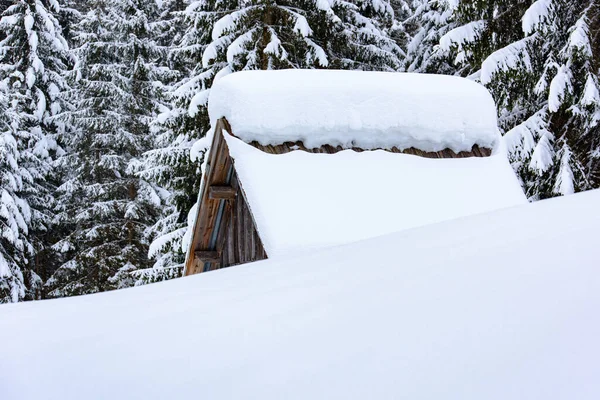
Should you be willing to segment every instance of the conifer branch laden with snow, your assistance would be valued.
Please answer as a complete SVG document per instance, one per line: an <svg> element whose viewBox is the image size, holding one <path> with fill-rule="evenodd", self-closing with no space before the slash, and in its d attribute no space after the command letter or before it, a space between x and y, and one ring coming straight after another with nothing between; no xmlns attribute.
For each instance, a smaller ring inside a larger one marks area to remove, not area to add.
<svg viewBox="0 0 600 400"><path fill-rule="evenodd" d="M70 90L62 75L70 61L67 44L55 14L61 11L57 1L21 0L12 4L3 11L0 21L0 96L3 109L0 118L0 302L12 302L24 299L36 299L40 297L42 280L46 276L44 249L47 245L46 233L52 223L53 160L64 151L57 145L57 139L69 129L62 116L69 106L62 95Z"/></svg>

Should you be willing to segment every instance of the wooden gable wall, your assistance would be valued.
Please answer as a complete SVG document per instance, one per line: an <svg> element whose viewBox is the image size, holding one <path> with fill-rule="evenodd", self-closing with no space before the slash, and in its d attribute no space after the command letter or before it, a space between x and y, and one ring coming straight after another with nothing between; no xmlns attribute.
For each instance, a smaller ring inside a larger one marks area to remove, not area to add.
<svg viewBox="0 0 600 400"><path fill-rule="evenodd" d="M186 276L239 264L266 259L267 255L259 235L251 212L245 197L242 185L239 181L234 164L223 136L223 129L227 124L225 120L219 120L216 128L211 149L208 155L207 169L200 197L200 202L190 247L188 251L184 273Z"/></svg>

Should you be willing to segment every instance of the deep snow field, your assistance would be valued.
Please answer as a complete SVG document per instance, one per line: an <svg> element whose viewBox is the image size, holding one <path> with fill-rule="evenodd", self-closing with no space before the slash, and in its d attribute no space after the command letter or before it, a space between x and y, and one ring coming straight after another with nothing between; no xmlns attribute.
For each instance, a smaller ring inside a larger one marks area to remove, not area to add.
<svg viewBox="0 0 600 400"><path fill-rule="evenodd" d="M600 399L600 247L598 243L600 190L459 219L306 254L290 259L273 259L163 283L97 295L0 306L0 396L3 400L26 399L474 399Z"/></svg>

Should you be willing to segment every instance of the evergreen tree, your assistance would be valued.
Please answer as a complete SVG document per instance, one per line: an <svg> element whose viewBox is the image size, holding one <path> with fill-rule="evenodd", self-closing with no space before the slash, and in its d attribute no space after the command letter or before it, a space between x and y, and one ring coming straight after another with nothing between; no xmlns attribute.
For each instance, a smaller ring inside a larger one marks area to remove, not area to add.
<svg viewBox="0 0 600 400"><path fill-rule="evenodd" d="M591 1L539 1L533 3L523 16L524 38L494 53L487 62L486 74L482 78L497 94L504 90L505 106L504 121L517 123L507 134L511 156L529 197L534 200L599 187L598 175L599 169L597 154L599 149L598 112L598 85L598 45L592 46L594 36L598 37L599 29L596 21L595 34L590 28L590 22L598 19L598 5ZM507 86L510 90L502 89L503 83L510 75L519 77L518 85ZM514 55L522 59L517 63L512 63ZM491 62L499 59L498 68ZM522 114L529 118L521 121ZM512 126L505 123L507 131ZM521 98L517 101L512 101L517 96Z"/></svg>
<svg viewBox="0 0 600 400"><path fill-rule="evenodd" d="M202 160L202 154L195 154L195 158L189 158L193 144L199 139L204 136L210 125L205 104L209 82L212 77L212 70L206 71L202 68L202 53L210 41L210 27L216 17L203 9L203 4L194 2L186 8L182 1L172 1L164 5L161 20L161 25L172 41L164 44L169 47L167 63L178 74L168 83L167 94L169 105L163 108L151 125L155 140L154 148L144 154L144 161L138 173L142 177L164 188L163 194L165 203L161 216L151 230L153 240L150 246L149 255L154 261L154 267L137 272L137 284L145 284L181 276L185 256L182 242L187 226L187 213L194 205L198 193L201 174L199 166Z"/></svg>
<svg viewBox="0 0 600 400"><path fill-rule="evenodd" d="M571 193L599 186L598 145L598 82L598 4L590 0L561 0L513 1L490 0L479 2L457 2L452 18L458 24L440 39L439 53L451 59L462 75L472 75L488 87L494 96L499 109L501 130L506 133L511 159L530 199L534 200ZM522 29L514 29L514 21L522 21Z"/></svg>
<svg viewBox="0 0 600 400"><path fill-rule="evenodd" d="M23 299L25 295L25 286L22 268L27 265L27 256L31 254L33 250L28 240L28 226L30 222L30 209L26 202L18 195L23 189L23 181L27 171L19 167L19 152L15 132L10 120L19 116L9 114L2 106L8 103L6 95L6 82L2 82L0 90L0 112L2 116L0 120L0 188L1 192L0 205L0 303L15 302Z"/></svg>
<svg viewBox="0 0 600 400"><path fill-rule="evenodd" d="M403 51L406 57L408 45L412 40L416 32L419 27L416 18L413 18L421 4L421 0L391 0L390 3L394 13L394 22L392 26L389 30L389 35ZM406 60L400 60L405 64Z"/></svg>
<svg viewBox="0 0 600 400"><path fill-rule="evenodd" d="M211 8L222 16L212 27L212 41L204 52L203 63L205 67L214 66L220 71L233 71L254 69L309 68L326 68L380 70L396 70L401 67L402 49L389 37L394 25L394 14L392 6L388 2L369 0L337 1L304 0L292 2L281 0L252 0L244 1L216 2Z"/></svg>
<svg viewBox="0 0 600 400"><path fill-rule="evenodd" d="M76 50L78 60L76 97L78 106L72 116L77 129L68 144L68 154L60 160L66 179L61 188L59 221L68 234L53 247L62 253L62 264L47 283L50 296L55 297L90 293L130 286L135 282L132 272L148 267L148 229L156 221L162 202L160 189L136 175L143 153L151 148L152 142L149 126L160 107L162 81L171 72L156 63L161 57L161 48L154 40L158 11L156 3L140 0L97 0L88 2L89 8L75 28L75 39L79 46Z"/></svg>
<svg viewBox="0 0 600 400"><path fill-rule="evenodd" d="M6 108L0 117L0 193L0 302L40 298L42 279L46 273L43 252L47 244L47 231L52 219L50 209L53 203L52 192L53 187L51 174L53 157L61 151L56 142L57 136L64 133L65 125L61 118L63 111L68 108L60 94L68 90L68 85L62 77L69 61L67 44L61 33L61 28L54 14L60 11L57 0L18 0L5 10L0 21L0 30L6 34L0 45L0 88Z"/></svg>
<svg viewBox="0 0 600 400"><path fill-rule="evenodd" d="M403 23L410 39L407 44L405 64L407 72L433 73L453 75L458 73L458 70L446 54L439 51L439 42L443 36L456 27L454 12L456 6L448 0L415 0L412 5L413 12Z"/></svg>
<svg viewBox="0 0 600 400"><path fill-rule="evenodd" d="M73 35L74 33L72 29L81 18L81 11L85 9L88 1L72 0L62 0L61 5L60 12L57 17L63 30L63 35L69 44L72 48L74 43Z"/></svg>

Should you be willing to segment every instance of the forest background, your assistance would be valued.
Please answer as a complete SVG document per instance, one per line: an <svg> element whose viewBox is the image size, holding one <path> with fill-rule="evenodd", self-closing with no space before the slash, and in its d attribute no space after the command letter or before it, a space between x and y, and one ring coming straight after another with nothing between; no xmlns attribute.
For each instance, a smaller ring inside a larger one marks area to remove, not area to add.
<svg viewBox="0 0 600 400"><path fill-rule="evenodd" d="M501 133L506 137L510 160L531 202L600 187L600 4L594 0L79 0L0 0L0 303L94 293L180 277L184 255L182 248L189 212L196 201L201 175L200 166L208 144L203 138L210 129L206 105L211 85L220 78L235 71L258 69L315 68L415 72L463 76L484 84L496 99Z"/></svg>

